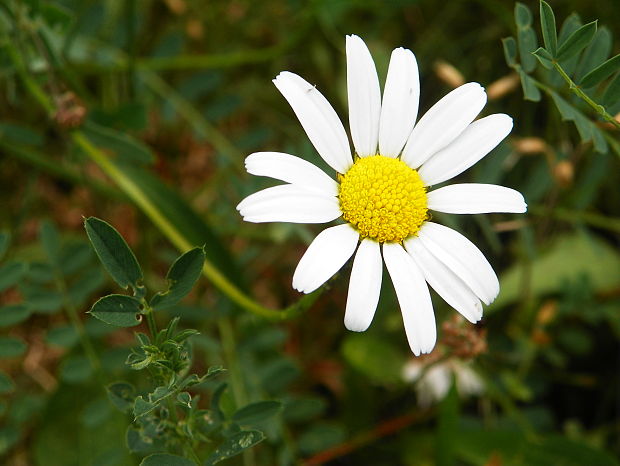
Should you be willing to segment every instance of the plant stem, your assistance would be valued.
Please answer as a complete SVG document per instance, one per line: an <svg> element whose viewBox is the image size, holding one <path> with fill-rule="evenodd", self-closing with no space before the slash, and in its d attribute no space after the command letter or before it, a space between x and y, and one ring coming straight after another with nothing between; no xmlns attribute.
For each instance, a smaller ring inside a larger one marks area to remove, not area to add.
<svg viewBox="0 0 620 466"><path fill-rule="evenodd" d="M192 245L187 239L170 221L132 179L100 150L79 130L75 130L70 134L73 140L121 189L151 220L155 225L180 251L184 252L191 249ZM279 321L290 319L309 307L320 294L321 290L305 296L290 306L282 310L274 310L261 305L244 293L230 281L209 261L205 260L203 270L205 277L233 301L246 310L257 315L270 320ZM9 43L5 47L27 89L40 105L51 115L55 112L55 107L42 88L27 71L19 54L15 49L13 45Z"/></svg>
<svg viewBox="0 0 620 466"><path fill-rule="evenodd" d="M611 124L615 126L616 129L620 129L620 123L613 116L608 113L602 105L598 104L589 97L567 74L556 60L552 61L554 67L566 82L569 85L569 89L588 104L592 108L602 117Z"/></svg>

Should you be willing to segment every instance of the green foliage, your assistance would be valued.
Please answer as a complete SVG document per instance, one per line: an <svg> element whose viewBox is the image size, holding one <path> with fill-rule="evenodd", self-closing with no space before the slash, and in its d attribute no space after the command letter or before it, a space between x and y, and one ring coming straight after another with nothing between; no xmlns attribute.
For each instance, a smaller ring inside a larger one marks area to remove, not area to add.
<svg viewBox="0 0 620 466"><path fill-rule="evenodd" d="M506 63L519 74L525 99L536 102L540 100L542 91L552 98L563 120L574 122L582 142L591 142L598 153L606 153L610 148L620 156L620 144L586 114L588 106L601 118L620 130L620 125L609 112L615 101L609 98L610 88L615 85L613 80L605 86L601 85L612 75L618 71L620 63L613 57L608 60L609 51L605 41L608 30L598 35L597 20L583 25L576 15L569 16L563 24L558 39L554 12L549 4L540 0L540 23L545 47L538 47L535 34L531 30L532 15L526 5L517 2L515 9L515 21L517 29L517 45L512 37L503 40ZM569 90L576 97L569 101L559 95ZM536 73L536 59L546 69ZM519 50L520 62L517 62L515 48Z"/></svg>

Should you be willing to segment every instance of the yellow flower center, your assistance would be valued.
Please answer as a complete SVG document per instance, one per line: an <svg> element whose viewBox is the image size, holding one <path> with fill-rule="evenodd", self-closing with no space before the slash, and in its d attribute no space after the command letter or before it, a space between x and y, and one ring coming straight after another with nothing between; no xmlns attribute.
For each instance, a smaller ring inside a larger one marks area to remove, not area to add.
<svg viewBox="0 0 620 466"><path fill-rule="evenodd" d="M381 243L388 242L400 242L416 233L427 219L427 197L425 187L418 173L400 160L379 155L358 158L353 166L343 175L339 175L340 183L339 194L340 206L344 219L355 227L362 237L369 237Z"/></svg>

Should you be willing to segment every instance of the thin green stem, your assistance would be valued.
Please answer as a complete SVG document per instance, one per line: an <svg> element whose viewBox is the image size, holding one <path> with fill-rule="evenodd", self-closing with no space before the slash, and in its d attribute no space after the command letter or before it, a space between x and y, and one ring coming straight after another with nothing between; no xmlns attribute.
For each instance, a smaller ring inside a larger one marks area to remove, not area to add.
<svg viewBox="0 0 620 466"><path fill-rule="evenodd" d="M155 225L180 251L184 252L192 248L192 244L160 210L156 204L146 195L138 184L92 143L86 135L79 130L75 130L71 134L74 143L82 149L87 156L97 164L150 219ZM275 310L263 306L244 293L221 273L209 260L204 260L203 273L207 279L225 294L234 302L246 310L259 316L276 321L286 320L294 317L311 305L320 294L320 290L304 297L292 305L282 310ZM14 63L20 77L31 94L46 111L51 115L55 112L55 107L42 88L31 76L27 71L19 54L9 43L5 49L9 51L9 56Z"/></svg>
<svg viewBox="0 0 620 466"><path fill-rule="evenodd" d="M570 90L583 100L603 118L610 123L617 129L620 129L620 123L611 115L606 111L604 107L591 99L570 77L563 69L557 61L553 60L552 62L554 67L567 83Z"/></svg>
<svg viewBox="0 0 620 466"><path fill-rule="evenodd" d="M155 320L153 311L149 308L146 313L146 318L150 333L151 333L152 338L156 338L158 332L156 322Z"/></svg>

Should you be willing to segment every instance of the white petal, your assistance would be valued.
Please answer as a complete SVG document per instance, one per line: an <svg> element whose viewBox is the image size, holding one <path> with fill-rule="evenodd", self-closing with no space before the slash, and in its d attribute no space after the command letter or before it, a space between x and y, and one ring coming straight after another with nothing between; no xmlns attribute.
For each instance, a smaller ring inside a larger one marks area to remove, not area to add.
<svg viewBox="0 0 620 466"><path fill-rule="evenodd" d="M527 210L527 206L521 193L513 189L497 185L468 183L448 185L428 193L427 201L429 209L446 213L461 214L473 214L497 212L522 213Z"/></svg>
<svg viewBox="0 0 620 466"><path fill-rule="evenodd" d="M382 279L382 261L379 243L365 238L361 243L355 257L350 279L344 322L347 329L358 332L365 331L371 323L375 313L379 299Z"/></svg>
<svg viewBox="0 0 620 466"><path fill-rule="evenodd" d="M431 222L426 222L418 232L418 237L429 251L455 274L487 305L493 301L499 292L499 282L496 275L491 266L480 250L468 239L456 231L444 226Z"/></svg>
<svg viewBox="0 0 620 466"><path fill-rule="evenodd" d="M478 322L482 316L482 306L480 301L467 285L457 276L429 252L418 237L413 237L405 242L405 247L421 270L426 280L433 289L451 306L460 313L468 320L473 323Z"/></svg>
<svg viewBox="0 0 620 466"><path fill-rule="evenodd" d="M376 155L379 127L379 120L381 108L381 99L379 82L374 62L366 45L362 39L354 35L346 36L347 81L350 129L356 153L361 156Z"/></svg>
<svg viewBox="0 0 620 466"><path fill-rule="evenodd" d="M421 118L412 131L403 152L402 160L413 168L418 168L435 153L449 144L470 124L486 104L486 94L483 88L477 83L472 82L463 85L450 92L429 109Z"/></svg>
<svg viewBox="0 0 620 466"><path fill-rule="evenodd" d="M281 72L273 81L276 86L289 103L294 111L313 145L324 160L338 172L343 173L353 164L347 136L344 128L338 116L333 108L321 93L312 85L296 74L288 72Z"/></svg>
<svg viewBox="0 0 620 466"><path fill-rule="evenodd" d="M510 133L513 123L511 118L504 114L494 114L471 123L460 136L449 145L431 157L419 170L419 174L427 186L432 185L451 179L476 163L494 148Z"/></svg>
<svg viewBox="0 0 620 466"><path fill-rule="evenodd" d="M409 49L397 48L392 53L386 80L381 108L379 131L379 147L381 156L396 157L400 154L415 123L418 109L420 90L419 76L417 63L414 55Z"/></svg>
<svg viewBox="0 0 620 466"><path fill-rule="evenodd" d="M421 272L412 258L399 243L384 243L383 248L383 257L394 286L401 309L407 338L411 349L416 356L425 353L430 353L434 347L436 340L436 326L432 304L428 288Z"/></svg>
<svg viewBox="0 0 620 466"><path fill-rule="evenodd" d="M336 196L338 193L338 185L336 181L331 178L315 165L303 159L289 154L277 152L259 152L249 155L245 160L245 166L248 173L259 176L265 176L301 186L322 193L330 194Z"/></svg>
<svg viewBox="0 0 620 466"><path fill-rule="evenodd" d="M341 214L338 198L325 194L321 194L298 186L287 184L264 189L249 196L239 203L237 209L245 221L257 223L270 222L315 223L325 223L338 218Z"/></svg>
<svg viewBox="0 0 620 466"><path fill-rule="evenodd" d="M310 293L318 288L336 273L354 253L360 235L348 223L324 229L312 242L301 259L294 273L292 285L294 289L304 293Z"/></svg>

